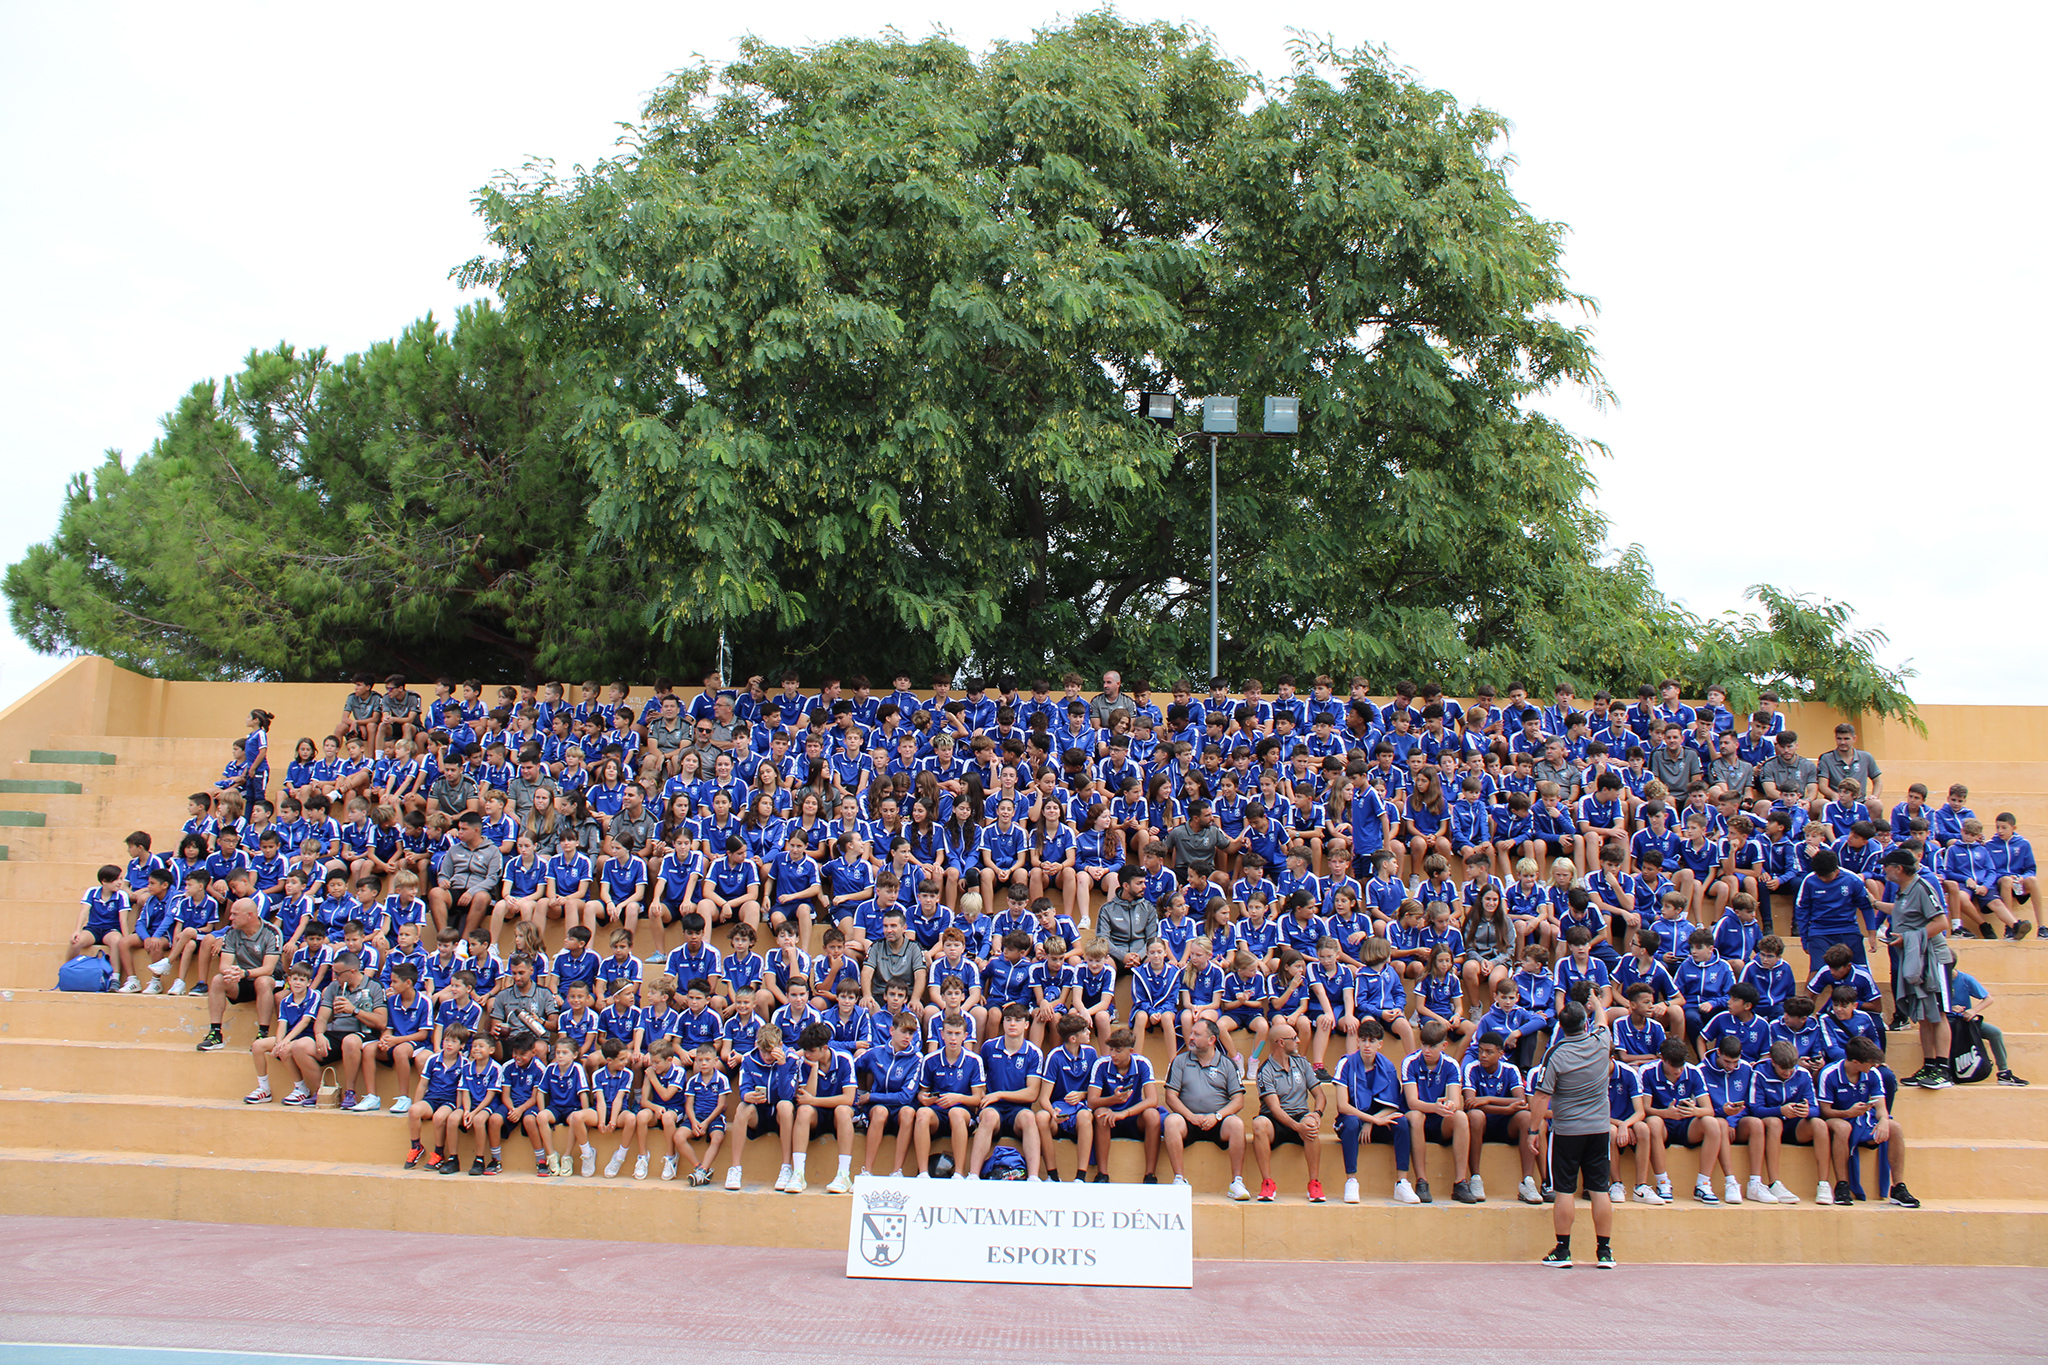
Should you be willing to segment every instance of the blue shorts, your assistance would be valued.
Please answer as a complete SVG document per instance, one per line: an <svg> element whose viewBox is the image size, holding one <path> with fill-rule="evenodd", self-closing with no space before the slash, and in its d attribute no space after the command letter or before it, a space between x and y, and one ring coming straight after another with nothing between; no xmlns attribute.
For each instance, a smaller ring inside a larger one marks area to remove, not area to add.
<svg viewBox="0 0 2048 1365"><path fill-rule="evenodd" d="M1223 1010L1221 1016L1239 1027L1248 1027L1255 1020L1265 1018L1265 1011L1255 1008L1242 1007Z"/></svg>
<svg viewBox="0 0 2048 1365"><path fill-rule="evenodd" d="M998 1115L994 1133L999 1136L1008 1131L1020 1137L1024 1134L1019 1120L1021 1114L1023 1125L1032 1122L1029 1116L1029 1106L1021 1103L998 1101L988 1107Z"/></svg>
<svg viewBox="0 0 2048 1365"><path fill-rule="evenodd" d="M1144 1140L1146 1134L1141 1113L1131 1115L1113 1122L1109 1135L1111 1139Z"/></svg>
<svg viewBox="0 0 2048 1365"><path fill-rule="evenodd" d="M1665 1120L1666 1144L1690 1147L1699 1145L1703 1138L1695 1134L1692 1127L1693 1119Z"/></svg>
<svg viewBox="0 0 2048 1365"><path fill-rule="evenodd" d="M1084 1105L1057 1100L1053 1105L1055 1120L1053 1126L1053 1136L1073 1138L1077 1136L1077 1117L1084 1109Z"/></svg>

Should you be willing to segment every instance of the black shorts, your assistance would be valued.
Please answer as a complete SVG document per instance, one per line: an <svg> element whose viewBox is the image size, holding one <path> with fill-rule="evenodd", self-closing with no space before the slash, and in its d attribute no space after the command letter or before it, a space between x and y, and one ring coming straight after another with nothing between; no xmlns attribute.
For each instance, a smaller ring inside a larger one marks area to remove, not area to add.
<svg viewBox="0 0 2048 1365"><path fill-rule="evenodd" d="M341 1032L329 1031L325 1036L329 1049L326 1060L333 1061L343 1057L344 1039L355 1037L367 1045L371 1040L364 1036Z"/></svg>
<svg viewBox="0 0 2048 1365"><path fill-rule="evenodd" d="M1504 1144L1513 1144L1518 1140L1511 1134L1512 1115L1490 1113L1485 1116L1484 1131L1480 1139L1482 1143L1489 1142Z"/></svg>
<svg viewBox="0 0 2048 1365"><path fill-rule="evenodd" d="M1425 1116L1424 1137L1426 1141L1437 1145L1448 1146L1452 1145L1454 1138L1443 1129L1445 1115L1432 1113ZM1375 1127L1371 1130L1376 1134L1383 1130L1379 1127Z"/></svg>
<svg viewBox="0 0 2048 1365"><path fill-rule="evenodd" d="M984 1113L992 1112L996 1115L994 1131L996 1136L1008 1134L1020 1137L1024 1136L1024 1127L1036 1124L1028 1106L1020 1103L999 1101L991 1105Z"/></svg>
<svg viewBox="0 0 2048 1365"><path fill-rule="evenodd" d="M1667 1144L1688 1147L1698 1146L1704 1140L1693 1128L1694 1119L1665 1120L1665 1139Z"/></svg>
<svg viewBox="0 0 2048 1365"><path fill-rule="evenodd" d="M1563 1195L1577 1194L1582 1177L1587 1194L1605 1194L1613 1183L1610 1161L1610 1132L1586 1135L1550 1134L1548 1160L1551 1188Z"/></svg>
<svg viewBox="0 0 2048 1365"><path fill-rule="evenodd" d="M1289 1144L1305 1146L1303 1135L1295 1129L1266 1115L1272 1130L1271 1146L1277 1147ZM1302 1116L1294 1116L1298 1119Z"/></svg>
<svg viewBox="0 0 2048 1365"><path fill-rule="evenodd" d="M1813 1143L1811 1137L1801 1139L1795 1135L1795 1131L1801 1124L1812 1123L1817 1128L1824 1126L1824 1121L1809 1113L1806 1119L1783 1118L1782 1141L1788 1144L1811 1147Z"/></svg>
<svg viewBox="0 0 2048 1365"><path fill-rule="evenodd" d="M1185 1123L1184 1145L1200 1142L1206 1142L1227 1150L1229 1143L1224 1134L1224 1121L1219 1121L1213 1128L1203 1129L1192 1123Z"/></svg>
<svg viewBox="0 0 2048 1365"><path fill-rule="evenodd" d="M225 997L228 1004L250 1004L255 1002L256 998L255 978L245 975L232 992L226 993Z"/></svg>
<svg viewBox="0 0 2048 1365"><path fill-rule="evenodd" d="M1143 1140L1146 1136L1145 1127L1141 1113L1133 1115L1114 1121L1109 1134L1111 1139Z"/></svg>

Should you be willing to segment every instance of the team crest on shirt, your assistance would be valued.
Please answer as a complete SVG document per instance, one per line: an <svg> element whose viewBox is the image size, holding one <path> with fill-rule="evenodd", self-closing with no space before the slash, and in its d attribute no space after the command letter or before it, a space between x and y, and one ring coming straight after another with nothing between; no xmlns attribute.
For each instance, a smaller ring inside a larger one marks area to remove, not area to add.
<svg viewBox="0 0 2048 1365"><path fill-rule="evenodd" d="M867 1210L862 1216L859 1248L864 1259L871 1265L878 1267L893 1265L902 1258L908 1231L907 1217L902 1211L907 1205L908 1195L896 1190L877 1190L862 1193Z"/></svg>

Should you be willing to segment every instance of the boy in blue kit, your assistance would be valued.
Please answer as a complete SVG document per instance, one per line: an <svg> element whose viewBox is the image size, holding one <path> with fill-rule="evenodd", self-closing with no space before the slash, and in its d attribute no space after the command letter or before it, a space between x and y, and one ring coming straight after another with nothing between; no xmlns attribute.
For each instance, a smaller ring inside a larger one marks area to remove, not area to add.
<svg viewBox="0 0 2048 1365"><path fill-rule="evenodd" d="M1089 1019L1081 1013L1064 1014L1055 1025L1058 1044L1045 1055L1033 1117L1039 1130L1038 1148L1045 1178L1057 1182L1060 1178L1052 1143L1064 1136L1076 1145L1075 1180L1086 1180L1088 1168L1093 1164L1093 1139L1095 1126L1087 1106L1089 1082L1099 1058L1095 1049L1082 1041L1090 1034Z"/></svg>
<svg viewBox="0 0 2048 1365"><path fill-rule="evenodd" d="M1819 1016L1824 1055L1829 1063L1838 1062L1847 1055L1849 1044L1857 1038L1867 1039L1883 1053L1885 1036L1876 1018L1860 1005L1857 987L1849 984L1834 986L1829 1001L1829 1009Z"/></svg>
<svg viewBox="0 0 2048 1365"><path fill-rule="evenodd" d="M132 904L120 886L121 869L112 863L99 868L96 886L82 894L79 919L71 941L72 955L96 947L105 947L109 960L128 987L140 989L128 948L126 927Z"/></svg>
<svg viewBox="0 0 2048 1365"><path fill-rule="evenodd" d="M2030 842L2017 835L2016 819L2011 812L2001 812L1995 817L1994 836L1989 842L1997 894L2016 918L2006 936L2016 941L2043 929L2041 901L2038 895L2038 867ZM2032 906L2033 924L2020 920L2021 907Z"/></svg>
<svg viewBox="0 0 2048 1365"><path fill-rule="evenodd" d="M1694 1185L1694 1200L1708 1205L1720 1204L1707 1175L1718 1163L1723 1133L1701 1069L1689 1063L1689 1049L1685 1041L1675 1037L1666 1039L1659 1063L1645 1068L1640 1075L1647 1098L1652 1167L1657 1179L1657 1191L1667 1202L1674 1197L1666 1163L1666 1151L1670 1145L1700 1148L1699 1175Z"/></svg>
<svg viewBox="0 0 2048 1365"><path fill-rule="evenodd" d="M1772 1043L1767 1059L1754 1068L1748 1112L1764 1127L1764 1161L1769 1193L1777 1204L1796 1204L1799 1198L1780 1179L1780 1156L1783 1142L1815 1146L1819 1177L1818 1203L1832 1204L1826 1142L1815 1142L1826 1132L1817 1115L1812 1076L1800 1066L1796 1045L1782 1039Z"/></svg>
<svg viewBox="0 0 2048 1365"><path fill-rule="evenodd" d="M1767 1170L1765 1129L1761 1120L1749 1112L1754 1079L1752 1065L1743 1059L1741 1040L1731 1035L1722 1038L1717 1047L1708 1048L1701 1069L1718 1119L1722 1123L1724 1142L1717 1161L1725 1173L1722 1201L1731 1206L1742 1202L1745 1192L1734 1171L1734 1148L1739 1144L1749 1145L1750 1169L1747 1197L1756 1203L1777 1203L1776 1197L1766 1187L1761 1176ZM1702 1163L1702 1173L1711 1183L1712 1168Z"/></svg>
<svg viewBox="0 0 2048 1365"><path fill-rule="evenodd" d="M391 1066L399 1073L400 1096L392 1106L392 1114L405 1114L413 1101L404 1091L405 1083L413 1078L415 1057L431 1049L435 1022L432 998L417 989L418 967L410 962L400 964L391 971L391 984L384 998L386 1024L371 1047L375 1061Z"/></svg>
<svg viewBox="0 0 2048 1365"><path fill-rule="evenodd" d="M850 1194L852 1187L851 1165L857 1085L852 1057L832 1047L832 1030L828 1024L814 1022L805 1026L797 1038L801 1061L798 1069L791 1134L790 1173L778 1188L787 1193L802 1193L807 1186L806 1163L809 1143L823 1125L830 1125L837 1140L839 1171L826 1188L830 1194Z"/></svg>
<svg viewBox="0 0 2048 1365"><path fill-rule="evenodd" d="M866 1139L861 1175L871 1174L883 1138L893 1128L897 1138L891 1175L900 1177L918 1111L918 1090L922 1077L924 1057L917 1044L918 1017L900 1008L888 1017L888 1038L863 1053L857 1064L868 1084L856 1094L856 1105L865 1119ZM900 994L903 988L899 985L890 988Z"/></svg>
<svg viewBox="0 0 2048 1365"><path fill-rule="evenodd" d="M460 1084L471 1036L467 1030L453 1029L444 1032L438 1052L427 1060L417 1083L412 1105L408 1106L409 1151L403 1167L408 1170L416 1169L424 1160L427 1170L449 1175L459 1172L459 1160L455 1156ZM423 1127L431 1128L432 1152L428 1151L421 1141Z"/></svg>
<svg viewBox="0 0 2048 1365"><path fill-rule="evenodd" d="M1516 1146L1523 1176L1517 1195L1525 1202L1542 1202L1537 1186L1535 1133L1521 1069L1503 1060L1507 1042L1501 1034L1482 1031L1474 1048L1475 1055L1466 1061L1461 1078L1461 1101L1471 1168L1476 1179L1484 1144L1488 1141ZM1472 1192L1483 1200L1483 1182Z"/></svg>
<svg viewBox="0 0 2048 1365"><path fill-rule="evenodd" d="M1498 1037L1504 1051L1532 1065L1546 1030L1544 1018L1519 1005L1520 988L1515 979L1498 981L1493 988L1493 1005L1481 1015L1476 1026L1480 1037Z"/></svg>
<svg viewBox="0 0 2048 1365"><path fill-rule="evenodd" d="M1973 975L1957 970L1950 981L1950 1009L1953 1016L1975 1022L1984 1044L1990 1049L1996 1064L1998 1081L2001 1085L2023 1087L2029 1084L2011 1071L2002 1031L1983 1017L1982 1011L1992 1003L1990 993Z"/></svg>
<svg viewBox="0 0 2048 1365"><path fill-rule="evenodd" d="M458 1132L472 1133L474 1148L470 1176L497 1174L501 1168L498 1156L503 1132L502 1067L493 1057L493 1046L488 1038L480 1035L470 1038L468 1059L458 1079L457 1112L446 1146L447 1160L459 1168Z"/></svg>
<svg viewBox="0 0 2048 1365"><path fill-rule="evenodd" d="M1782 1016L1785 1006L1797 991L1796 975L1790 965L1783 960L1784 943L1777 935L1765 935L1757 944L1754 957L1742 967L1738 975L1738 983L1752 986L1759 993L1755 1012L1767 1021L1774 1021Z"/></svg>
<svg viewBox="0 0 2048 1365"><path fill-rule="evenodd" d="M553 1174L566 1177L573 1173L575 1157L581 1154L583 1176L594 1175L596 1154L587 1139L588 1128L599 1120L591 1104L592 1092L587 1072L579 1059L579 1045L565 1037L555 1043L552 1050L553 1062L545 1071L539 1120L548 1133L549 1162ZM569 1128L568 1142L563 1145L555 1130L565 1125Z"/></svg>
<svg viewBox="0 0 2048 1365"><path fill-rule="evenodd" d="M1688 1040L1697 1039L1708 1018L1724 1009L1735 984L1734 975L1728 966L1714 951L1714 936L1709 930L1699 929L1693 932L1688 943L1691 956L1679 966L1673 977L1677 990L1684 997Z"/></svg>
<svg viewBox="0 0 2048 1365"><path fill-rule="evenodd" d="M542 1059L546 1046L544 1041L522 1031L509 1036L505 1044L510 1057L502 1072L505 1130L525 1132L534 1155L537 1176L546 1177L553 1174L555 1166L551 1128L542 1121L546 1067ZM493 1168L499 1164L499 1153L495 1146L491 1155Z"/></svg>
<svg viewBox="0 0 2048 1365"><path fill-rule="evenodd" d="M1119 1137L1143 1142L1146 1174L1144 1183L1155 1183L1161 1131L1161 1097L1150 1061L1136 1052L1138 1038L1129 1027L1114 1030L1106 1040L1108 1055L1098 1059L1089 1079L1086 1102L1095 1126L1094 1153L1097 1166L1096 1183L1109 1182L1108 1163L1111 1142Z"/></svg>
<svg viewBox="0 0 2048 1365"><path fill-rule="evenodd" d="M1478 1203L1484 1199L1483 1184L1476 1179L1469 1153L1469 1129L1463 1117L1463 1095L1458 1066L1441 1051L1446 1034L1440 1022L1430 1020L1417 1032L1420 1046L1405 1057L1398 1070L1401 1087L1401 1103L1411 1147L1424 1142L1452 1147L1455 1177L1452 1197L1459 1203ZM1357 1203L1355 1181L1347 1177L1345 1202ZM1413 1190L1414 1199L1405 1198L1397 1183L1395 1197L1398 1202L1421 1202L1421 1190ZM1419 1167L1426 1182L1426 1161ZM1400 1148L1397 1144L1396 1161L1400 1162Z"/></svg>
<svg viewBox="0 0 2048 1365"><path fill-rule="evenodd" d="M1637 1069L1617 1063L1610 1069L1609 1086L1610 1129L1610 1162L1613 1174L1608 1197L1615 1203L1621 1203L1626 1195L1619 1176L1621 1155L1624 1150L1634 1150L1637 1179L1635 1195L1637 1203L1655 1206L1668 1202L1652 1186L1646 1098Z"/></svg>
<svg viewBox="0 0 2048 1365"><path fill-rule="evenodd" d="M971 1121L986 1094L985 1069L980 1055L967 1046L968 1022L964 1015L951 1011L941 1018L941 1047L924 1059L914 1140L919 1179L930 1175L930 1151L933 1139L943 1123L952 1140L956 1178L975 1179L979 1175L967 1158L971 1150Z"/></svg>
<svg viewBox="0 0 2048 1365"><path fill-rule="evenodd" d="M684 995L684 1007L675 1022L675 1035L684 1050L680 1059L688 1068L690 1055L700 1046L715 1045L723 1033L724 1019L711 1004L711 982L704 977L698 976L689 979Z"/></svg>
<svg viewBox="0 0 2048 1365"><path fill-rule="evenodd" d="M707 1044L690 1053L691 1072L683 1087L686 1104L678 1119L678 1126L674 1141L677 1153L690 1164L689 1185L698 1188L707 1187L713 1178L713 1165L728 1130L723 1104L731 1091L731 1083L719 1068L717 1051ZM706 1142L705 1154L701 1161L696 1157L696 1142Z"/></svg>
<svg viewBox="0 0 2048 1365"><path fill-rule="evenodd" d="M1807 991L1823 1009L1832 999L1835 988L1842 986L1853 986L1858 1006L1876 1013L1880 1003L1880 994L1869 967L1856 959L1844 945L1835 945L1819 960L1822 965L1814 971L1807 984Z"/></svg>
<svg viewBox="0 0 2048 1365"><path fill-rule="evenodd" d="M1619 1061L1631 1069L1658 1061L1666 1035L1665 1027L1650 1016L1654 992L1647 982L1638 981L1625 988L1626 1013L1612 1023L1614 1045Z"/></svg>
<svg viewBox="0 0 2048 1365"><path fill-rule="evenodd" d="M565 932L565 948L553 957L549 975L544 978L544 984L563 998L567 999L570 987L580 985L586 989L586 999L596 985L603 958L590 949L591 931L587 926L573 925Z"/></svg>
<svg viewBox="0 0 2048 1365"><path fill-rule="evenodd" d="M676 1177L679 1153L678 1137L688 1120L690 1102L685 1090L692 1069L683 1062L674 1038L665 1038L654 1046L652 1059L644 1077L641 1098L642 1109L649 1117L649 1129L660 1128L664 1159L660 1179L670 1181Z"/></svg>
<svg viewBox="0 0 2048 1365"><path fill-rule="evenodd" d="M1739 892L1730 899L1728 910L1717 923L1714 930L1714 944L1717 954L1738 974L1755 954L1765 932L1758 919L1755 898L1746 893Z"/></svg>
<svg viewBox="0 0 2048 1365"><path fill-rule="evenodd" d="M1920 1204L1903 1183L1906 1149L1903 1128L1889 1113L1879 1068L1883 1057L1874 1041L1858 1037L1850 1040L1844 1058L1824 1069L1816 1085L1821 1115L1827 1122L1830 1141L1830 1162L1838 1180L1834 1194L1835 1205L1851 1205L1855 1196L1847 1175L1861 1148L1887 1146L1893 1182L1888 1199L1896 1207L1917 1208Z"/></svg>
<svg viewBox="0 0 2048 1365"><path fill-rule="evenodd" d="M1772 1042L1787 1041L1793 1045L1800 1066L1815 1078L1829 1061L1827 1032L1817 1018L1813 1000L1804 995L1796 995L1786 1003L1782 1017L1771 1026Z"/></svg>
<svg viewBox="0 0 2048 1365"><path fill-rule="evenodd" d="M626 1159L629 1140L639 1149L634 1178L645 1179L648 1167L646 1144L648 1117L640 1108L626 1047L615 1037L605 1037L599 1046L602 1063L589 1077L596 1106L595 1133L618 1133L619 1146L603 1171L606 1178L616 1178ZM586 1148L583 1170L588 1175L592 1165L592 1154Z"/></svg>
<svg viewBox="0 0 2048 1365"><path fill-rule="evenodd" d="M1769 1023L1757 1013L1759 994L1754 986L1737 981L1730 990L1726 1008L1705 1022L1698 1035L1703 1058L1724 1039L1735 1039L1744 1064L1762 1062L1771 1041Z"/></svg>
<svg viewBox="0 0 2048 1365"><path fill-rule="evenodd" d="M1346 1168L1344 1202L1355 1205L1360 1199L1357 1171L1361 1141L1393 1145L1396 1171L1393 1198L1405 1205L1429 1201L1426 1173L1419 1182L1410 1182L1414 1135L1407 1117L1399 1071L1380 1049L1385 1035L1377 1020L1367 1019L1360 1026L1357 1051L1342 1058L1336 1078L1337 1129Z"/></svg>
<svg viewBox="0 0 2048 1365"><path fill-rule="evenodd" d="M1847 947L1853 962L1865 963L1864 938L1875 923L1875 911L1863 880L1841 871L1839 858L1832 848L1821 848L1810 858L1810 874L1800 882L1794 899L1793 934L1801 938L1810 961L1823 959L1833 946Z"/></svg>
<svg viewBox="0 0 2048 1365"><path fill-rule="evenodd" d="M1000 1034L985 1041L979 1049L987 1088L979 1103L968 1170L978 1173L997 1139L1008 1134L1017 1138L1031 1179L1043 1179L1041 1132L1035 1113L1045 1062L1044 1052L1026 1038L1032 1011L1020 1004L1011 1004L1001 1011Z"/></svg>
<svg viewBox="0 0 2048 1365"><path fill-rule="evenodd" d="M1563 930L1566 953L1558 963L1555 975L1557 991L1560 996L1567 995L1573 983L1582 980L1589 982L1593 988L1587 1009L1597 1018L1602 1018L1612 1001L1611 982L1608 964L1593 955L1593 933L1583 924L1573 924ZM1572 894L1581 898L1586 894L1582 888L1573 887Z"/></svg>

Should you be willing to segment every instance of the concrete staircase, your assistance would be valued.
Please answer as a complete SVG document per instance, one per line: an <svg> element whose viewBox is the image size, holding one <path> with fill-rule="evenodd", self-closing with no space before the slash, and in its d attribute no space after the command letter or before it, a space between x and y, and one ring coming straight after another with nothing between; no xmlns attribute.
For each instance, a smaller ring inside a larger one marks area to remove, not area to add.
<svg viewBox="0 0 2048 1365"><path fill-rule="evenodd" d="M743 1193L630 1180L536 1179L524 1138L507 1140L504 1175L480 1180L403 1172L406 1126L400 1118L242 1105L250 1084L251 1010L230 1010L225 1051L196 1053L206 1023L204 998L66 995L49 989L97 866L122 860L122 837L143 827L166 849L183 817L185 793L210 784L224 755L225 740L57 733L43 736L0 784L9 853L0 866L0 1189L0 1208L19 1212L838 1248L849 1205L821 1193L837 1162L830 1137L812 1143L813 1192L795 1197L768 1192L778 1159L772 1138L747 1145ZM2042 1263L2048 1260L2048 944L1961 943L1962 965L1991 988L2016 1070L2045 1084L2029 1090L1983 1084L1939 1093L1904 1090L1896 1110L1909 1135L1908 1180L1926 1206L1913 1212L1870 1203L1847 1209L1814 1206L1811 1153L1787 1146L1783 1179L1805 1202L1782 1207L1622 1206L1616 1228L1633 1258L1696 1262ZM1452 1205L1448 1148L1425 1151L1437 1203L1420 1209L1391 1205L1391 1150L1371 1146L1361 1160L1366 1203L1341 1205L1342 1161L1332 1141L1322 1161L1331 1204L1307 1205L1301 1152L1284 1147L1276 1157L1281 1202L1239 1205L1221 1197L1229 1175L1223 1152L1198 1143L1187 1162L1197 1193L1197 1255L1228 1258L1498 1261L1538 1256L1550 1243L1548 1217L1513 1201L1519 1168L1513 1151L1489 1145L1480 1163L1490 1198L1481 1206ZM2048 812L2048 764L1921 763L1895 765L1927 772L1886 779L1890 793L1945 772L1969 783L1979 814ZM1118 1142L1109 1162L1114 1180L1135 1182L1143 1172L1138 1145ZM1891 1035L1891 1063L1904 1075L1920 1064L1915 1034ZM1692 1152L1673 1150L1670 1173L1682 1193L1696 1171ZM1071 1178L1074 1151L1061 1143L1057 1160ZM387 1102L399 1093L388 1071L380 1090ZM281 1095L293 1079L279 1069L271 1081Z"/></svg>

